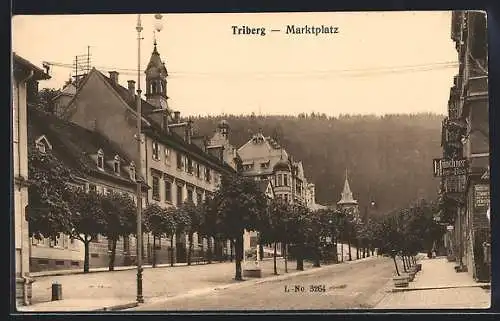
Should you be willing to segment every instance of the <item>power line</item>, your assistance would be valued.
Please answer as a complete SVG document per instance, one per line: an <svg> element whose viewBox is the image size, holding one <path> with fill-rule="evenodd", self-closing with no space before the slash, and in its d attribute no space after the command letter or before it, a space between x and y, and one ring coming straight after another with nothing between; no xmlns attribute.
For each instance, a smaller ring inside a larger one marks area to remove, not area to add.
<svg viewBox="0 0 500 321"><path fill-rule="evenodd" d="M314 76L318 76L322 77L338 75L359 77L383 74L403 73L414 72L432 71L441 69L458 68L458 62L448 61L450 62L439 62L426 64L399 66L352 69L323 70L301 71L251 71L207 72L198 72L170 71L169 75L176 77L196 76L219 77L223 77L227 76L231 77L254 76L260 77L287 76L297 76L301 77ZM94 66L98 69L103 70L113 70L125 75L130 75L137 76L137 69L120 68L109 66ZM74 65L56 62L43 62L50 65L65 68L73 68ZM140 77L146 77L142 72Z"/></svg>

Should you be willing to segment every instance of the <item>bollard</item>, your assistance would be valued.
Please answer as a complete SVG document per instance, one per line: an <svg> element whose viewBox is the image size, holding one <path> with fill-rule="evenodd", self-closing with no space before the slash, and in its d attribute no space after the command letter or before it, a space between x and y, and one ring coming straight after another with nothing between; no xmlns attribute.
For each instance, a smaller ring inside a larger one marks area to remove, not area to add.
<svg viewBox="0 0 500 321"><path fill-rule="evenodd" d="M55 282L52 285L52 301L61 300L62 300L62 284Z"/></svg>

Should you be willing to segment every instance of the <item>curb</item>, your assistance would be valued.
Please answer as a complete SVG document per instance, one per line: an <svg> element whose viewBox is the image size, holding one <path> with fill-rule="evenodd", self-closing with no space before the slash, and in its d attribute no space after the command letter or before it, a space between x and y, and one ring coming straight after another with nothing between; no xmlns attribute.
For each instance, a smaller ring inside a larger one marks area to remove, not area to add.
<svg viewBox="0 0 500 321"><path fill-rule="evenodd" d="M475 288L490 289L492 285L484 284L471 284L473 285L469 285L443 286L431 286L427 287L411 288L394 288L389 292L405 292L411 291L432 290L446 289L459 288Z"/></svg>
<svg viewBox="0 0 500 321"><path fill-rule="evenodd" d="M121 304L97 309L91 310L92 312L99 311L117 311L132 308L137 307L139 304L136 302L131 302L129 303Z"/></svg>

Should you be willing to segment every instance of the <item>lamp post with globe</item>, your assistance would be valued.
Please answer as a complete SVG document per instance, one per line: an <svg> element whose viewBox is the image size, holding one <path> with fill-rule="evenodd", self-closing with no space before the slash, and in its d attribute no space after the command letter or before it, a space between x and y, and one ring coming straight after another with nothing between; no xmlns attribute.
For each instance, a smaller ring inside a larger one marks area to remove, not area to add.
<svg viewBox="0 0 500 321"><path fill-rule="evenodd" d="M137 48L138 52L137 65L137 95L136 99L137 109L137 130L136 134L138 159L136 166L136 178L137 188L136 192L137 206L137 303L144 303L142 283L142 274L143 270L142 265L142 258L143 254L142 247L142 187L143 183L141 179L142 175L141 166L142 157L141 153L143 140L141 136L142 130L141 125L142 125L141 94L142 93L141 86L141 49L142 31L143 29L141 21L141 14L137 14L137 21L136 29L137 33ZM158 32L162 30L162 22L161 24L162 14L155 14L155 31Z"/></svg>

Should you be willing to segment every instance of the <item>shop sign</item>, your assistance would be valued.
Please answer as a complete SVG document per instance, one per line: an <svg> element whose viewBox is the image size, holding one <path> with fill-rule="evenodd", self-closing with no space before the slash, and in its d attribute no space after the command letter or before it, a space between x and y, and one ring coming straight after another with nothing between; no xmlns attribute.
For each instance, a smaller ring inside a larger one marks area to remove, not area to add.
<svg viewBox="0 0 500 321"><path fill-rule="evenodd" d="M476 208L485 208L489 207L490 203L490 196L489 185L483 184L478 184L474 186L474 204Z"/></svg>
<svg viewBox="0 0 500 321"><path fill-rule="evenodd" d="M468 164L467 159L446 160L444 159L433 159L433 173L435 177L448 176L467 175Z"/></svg>

